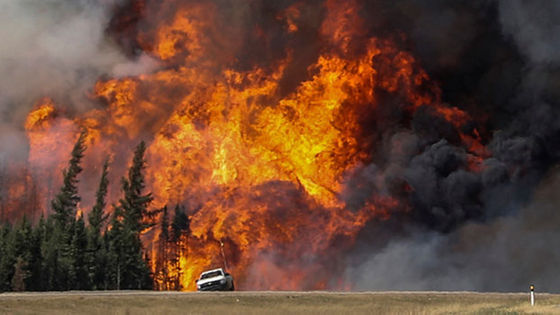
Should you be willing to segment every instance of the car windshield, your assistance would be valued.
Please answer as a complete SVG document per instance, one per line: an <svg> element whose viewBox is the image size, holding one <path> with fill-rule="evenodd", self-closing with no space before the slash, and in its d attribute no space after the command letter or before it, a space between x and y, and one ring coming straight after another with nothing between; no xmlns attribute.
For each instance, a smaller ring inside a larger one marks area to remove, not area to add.
<svg viewBox="0 0 560 315"><path fill-rule="evenodd" d="M221 271L217 270L218 271L215 271L207 273L201 275L200 279L205 279L214 277L223 275L222 274Z"/></svg>

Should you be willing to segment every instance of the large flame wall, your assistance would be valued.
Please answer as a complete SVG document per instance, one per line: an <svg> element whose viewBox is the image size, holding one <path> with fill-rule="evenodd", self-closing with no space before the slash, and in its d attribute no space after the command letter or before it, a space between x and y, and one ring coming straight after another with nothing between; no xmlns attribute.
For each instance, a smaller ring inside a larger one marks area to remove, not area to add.
<svg viewBox="0 0 560 315"><path fill-rule="evenodd" d="M359 5L354 1L327 0L322 6L321 18L315 29L314 51L302 70L300 33L310 31L306 21L310 8L303 2L294 2L282 8L264 26L256 24L243 34L247 40L240 40L241 31L234 26L229 27L215 3L203 1L134 2L134 13L143 16L145 24L133 34L136 45L160 62L159 70L131 77L100 79L88 97L99 106L95 109L72 117L50 98L39 100L25 123L30 145L29 167L36 180L53 183L46 187L39 185L38 203L45 212L54 187L60 182L60 172L81 127L89 130L83 186L94 181L95 175L107 154L113 157L112 175L115 179L124 174L132 147L142 139L148 140L147 188L154 194L153 208L186 204L191 222L191 234L180 240L180 268L170 268L185 289L193 289L195 279L202 270L223 265L222 247L238 287L244 289L307 289L352 288L339 274L344 254L367 223L376 220L380 224L394 213L409 211L406 200L390 193L371 194L357 205L349 206L344 196L348 179L356 169L376 158L376 148L381 132L375 125L383 125L378 116L389 109L398 113L397 123L406 129L416 110L426 110L451 124L469 155L468 170L478 172L481 158L487 155L476 130L465 128L470 119L462 110L442 104L438 90L410 53L400 47L399 36L382 38L369 35L362 27ZM146 248L157 262L158 233L154 230L144 235ZM269 28L279 31L289 45L277 47ZM111 202L118 197L117 180L112 180ZM83 210L88 211L88 197L84 197ZM404 184L401 191L405 193L412 188ZM81 194L92 194L92 185ZM245 43L253 43L256 47L240 47ZM256 55L237 55L254 50Z"/></svg>

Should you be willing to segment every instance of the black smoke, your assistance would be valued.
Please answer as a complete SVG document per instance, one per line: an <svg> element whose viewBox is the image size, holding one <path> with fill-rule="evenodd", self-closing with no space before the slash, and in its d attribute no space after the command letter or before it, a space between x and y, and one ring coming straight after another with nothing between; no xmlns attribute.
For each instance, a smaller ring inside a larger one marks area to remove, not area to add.
<svg viewBox="0 0 560 315"><path fill-rule="evenodd" d="M553 267L560 262L553 249L560 240L554 206L558 203L553 192L558 183L554 170L560 156L560 106L560 53L557 33L560 28L560 6L554 2L533 2L497 0L357 1L364 31L351 42L349 53L359 54L368 37L391 39L403 50L410 52L441 90L443 102L468 112L473 119L460 130L425 106L411 114L405 111L402 94L376 91L380 98L376 111L362 118L363 140L372 157L347 175L342 196L351 209L359 209L375 195L393 196L409 208L388 220L371 222L360 234L357 245L348 258L347 277L356 289L421 289L522 290L531 282L546 290L560 291L560 283ZM0 160L25 156L25 138L21 124L34 99L46 95L63 98L73 112L81 112L96 106L84 96L99 77L133 75L155 69L155 63L148 55L154 26L173 17L177 5L210 4L216 8L215 24L206 31L210 49L207 58L219 58L215 63L219 69L225 66L241 71L257 67L275 69L274 63L290 54L293 60L285 72L277 98L293 92L300 82L309 78L308 68L329 45L321 35L321 25L326 15L325 1L268 0L154 1L150 0L53 2L43 4L14 1L1 5L3 47L0 51L0 138L6 143L22 143L4 147ZM460 133L473 135L476 131L489 152L478 172L469 167L471 156L461 139ZM288 33L281 16L286 9L300 3L297 20L298 32Z"/></svg>
<svg viewBox="0 0 560 315"><path fill-rule="evenodd" d="M559 242L557 212L558 172L554 170L560 154L559 137L559 47L556 32L560 26L560 6L550 2L496 1L397 1L389 3L368 2L363 13L371 22L371 34L406 33L406 45L441 88L443 101L466 111L473 117L478 117L474 125L492 155L484 161L481 173L466 170L467 154L457 142L452 129L434 120L429 113L418 111L413 119L412 132L391 134L385 142L386 163L364 166L371 178L382 178L386 180L370 180L371 192L383 191L395 181L404 181L413 188L408 200L412 209L407 221L397 217L405 226L387 231L374 226L384 222L376 222L364 233L347 273L350 280L357 281L357 289L444 290L476 290L521 291L534 282L543 290L560 291L556 267L560 262L556 248ZM355 200L362 191L350 190L349 199ZM380 233L393 233L392 237L383 236L381 242L375 238ZM411 150L399 149L404 144Z"/></svg>

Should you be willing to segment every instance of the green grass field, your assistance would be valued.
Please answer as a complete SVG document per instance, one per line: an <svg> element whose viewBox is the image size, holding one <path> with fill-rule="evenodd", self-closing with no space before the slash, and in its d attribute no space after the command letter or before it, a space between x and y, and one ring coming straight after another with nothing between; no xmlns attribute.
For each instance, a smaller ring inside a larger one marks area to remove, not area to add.
<svg viewBox="0 0 560 315"><path fill-rule="evenodd" d="M560 314L560 294L536 294L536 305L531 308L527 293L483 293L461 292L372 292L356 293L322 292L219 292L193 293L118 291L102 292L19 293L8 293L0 294L0 314L7 314L189 314L411 314L520 314L541 313Z"/></svg>

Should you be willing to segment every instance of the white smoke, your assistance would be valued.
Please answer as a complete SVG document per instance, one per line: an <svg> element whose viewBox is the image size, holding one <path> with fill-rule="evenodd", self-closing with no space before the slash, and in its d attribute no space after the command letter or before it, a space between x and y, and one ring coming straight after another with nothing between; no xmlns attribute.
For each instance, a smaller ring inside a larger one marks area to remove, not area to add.
<svg viewBox="0 0 560 315"><path fill-rule="evenodd" d="M508 0L499 2L500 18L504 34L512 37L515 41L520 51L524 53L532 62L548 64L560 62L560 39L557 35L560 31L560 24L558 20L560 13L560 2L554 1L543 2L531 1Z"/></svg>
<svg viewBox="0 0 560 315"><path fill-rule="evenodd" d="M150 57L142 56L136 60L131 60L125 56L106 34L106 29L110 19L111 10L116 1L66 0L0 0L0 38L2 42L0 46L0 123L3 131L0 139L1 143L7 143L6 137L25 142L25 137L13 135L22 132L23 120L37 99L46 96L63 99L63 105L75 111L85 111L93 105L85 97L102 74L117 76L132 75L155 69L156 63ZM24 148L25 143L20 143L14 147Z"/></svg>

